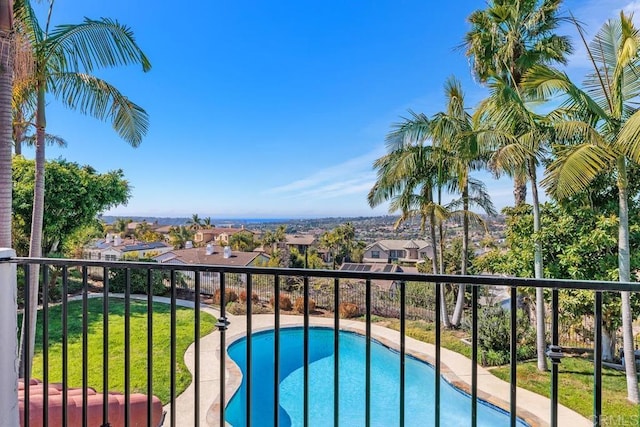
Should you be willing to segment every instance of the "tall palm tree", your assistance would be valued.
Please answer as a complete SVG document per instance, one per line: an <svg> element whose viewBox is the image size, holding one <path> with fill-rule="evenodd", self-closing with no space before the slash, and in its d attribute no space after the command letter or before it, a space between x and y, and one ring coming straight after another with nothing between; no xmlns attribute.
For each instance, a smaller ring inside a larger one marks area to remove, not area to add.
<svg viewBox="0 0 640 427"><path fill-rule="evenodd" d="M490 96L481 103L475 115L490 126L478 135L480 143L494 150L489 160L489 166L497 176L504 172L511 176L522 176L521 180L530 182L532 201L534 240L534 278L543 278L542 243L540 239L541 224L537 169L547 150L547 146L551 137L551 130L544 117L535 114L527 108L525 98L520 89L509 84L500 78L496 78L489 85L491 91ZM546 348L544 288L536 288L536 300L537 366L539 371L543 372L547 370Z"/></svg>
<svg viewBox="0 0 640 427"><path fill-rule="evenodd" d="M36 168L33 211L29 257L42 257L42 242L45 178L44 174L47 94L51 95L68 107L102 120L109 120L118 134L135 147L140 143L148 128L148 116L144 110L132 102L107 82L90 74L93 70L123 65L140 64L145 72L150 69L150 63L135 41L131 29L111 19L92 20L87 18L82 23L75 25L61 25L49 30L53 1L49 5L49 12L45 27L41 26L28 0L15 0L14 11L18 30L27 38L32 49L34 65L30 86L36 95L36 148L35 152ZM31 331L28 335L32 341L30 348L32 354L35 335L35 323L38 289L38 267L31 268L29 280L30 292ZM24 363L33 358L21 356L22 373L32 368ZM25 333L23 320L23 338Z"/></svg>
<svg viewBox="0 0 640 427"><path fill-rule="evenodd" d="M0 247L8 248L12 247L11 234L12 190L12 113L13 71L14 54L15 50L13 20L13 0L0 0Z"/></svg>
<svg viewBox="0 0 640 427"><path fill-rule="evenodd" d="M488 0L486 9L473 12L468 18L471 28L465 36L463 44L467 55L471 60L474 73L483 84L498 78L517 89L521 86L522 77L532 66L539 64L566 63L566 57L573 51L568 37L555 34L555 30L566 19L559 14L561 0ZM515 174L514 179L514 194L516 206L525 202L526 196L526 183L523 174Z"/></svg>
<svg viewBox="0 0 640 427"><path fill-rule="evenodd" d="M559 119L555 125L557 140L565 145L554 147L557 158L548 167L542 183L554 197L562 199L584 191L598 175L615 169L618 191L619 227L618 250L618 269L620 281L626 282L631 281L629 243L627 159L640 162L640 110L636 107L640 94L640 79L637 72L640 62L640 35L631 18L622 12L619 20L611 20L604 24L591 43L587 43L579 26L578 28L594 70L584 80L584 90L573 83L566 74L549 67L535 66L525 77L524 85L543 97L561 94L565 102L552 115ZM623 333L623 344L628 398L631 402L638 403L639 397L635 363L632 323L633 319L629 292L621 292L621 309Z"/></svg>
<svg viewBox="0 0 640 427"><path fill-rule="evenodd" d="M446 110L435 115L432 121L433 126L432 133L435 140L440 142L448 154L445 160L445 165L449 170L449 174L457 178L449 190L456 190L460 192L461 196L463 230L461 264L461 274L466 276L468 265L469 231L469 225L471 214L470 207L473 202L481 202L478 206L482 208L489 214L495 214L495 210L486 192L478 191L483 196L471 199L470 194L470 174L472 170L481 168L485 164L484 159L483 147L478 144L477 133L478 124L467 110L464 101L464 93L458 80L451 76L445 84ZM464 307L465 285L459 285L456 304L452 318L452 324L457 327L461 321Z"/></svg>
<svg viewBox="0 0 640 427"><path fill-rule="evenodd" d="M396 125L394 130L387 136L388 154L376 160L373 167L377 169L378 178L368 195L368 203L373 207L390 200L389 212L401 211L401 215L395 226L417 216L420 220L421 233L425 231L426 223L429 222L429 237L433 248L432 267L434 273L438 272L437 242L435 230L438 226L442 231L442 224L450 213L439 203L435 203L433 195L435 189L442 185L443 176L438 146L424 145L430 134L431 122L424 114L411 113L413 118ZM440 284L442 289L440 302L442 322L447 328L451 327L446 304L444 284ZM444 272L440 262L440 273Z"/></svg>

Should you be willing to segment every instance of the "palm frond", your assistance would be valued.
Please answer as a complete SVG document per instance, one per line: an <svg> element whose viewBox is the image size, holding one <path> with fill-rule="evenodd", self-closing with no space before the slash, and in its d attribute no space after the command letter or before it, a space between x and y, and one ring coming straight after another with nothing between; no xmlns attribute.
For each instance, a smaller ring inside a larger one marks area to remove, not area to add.
<svg viewBox="0 0 640 427"><path fill-rule="evenodd" d="M134 147L139 145L148 129L149 123L148 114L140 107L123 95L114 87L103 80L90 75L79 73L61 73L50 76L50 88L53 94L67 106L78 110L84 114L90 115L100 120L107 120L111 122L113 127L120 136Z"/></svg>
<svg viewBox="0 0 640 427"><path fill-rule="evenodd" d="M544 179L540 183L556 198L563 199L576 194L588 188L593 179L601 173L610 169L615 164L616 156L608 147L591 143L584 143L576 145L556 147L556 160L551 163L546 170Z"/></svg>
<svg viewBox="0 0 640 427"><path fill-rule="evenodd" d="M140 64L145 72L151 69L151 64L146 56L136 43L132 30L114 20L106 18L95 20L86 18L81 24L57 26L46 40L48 59L55 61L57 69L61 72L76 71L92 72L95 68L105 68L125 65Z"/></svg>

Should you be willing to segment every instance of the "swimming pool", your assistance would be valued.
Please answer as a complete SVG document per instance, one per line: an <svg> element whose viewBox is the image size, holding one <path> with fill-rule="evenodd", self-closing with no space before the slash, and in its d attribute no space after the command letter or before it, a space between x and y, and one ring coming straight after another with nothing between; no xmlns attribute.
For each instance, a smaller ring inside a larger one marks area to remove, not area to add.
<svg viewBox="0 0 640 427"><path fill-rule="evenodd" d="M322 427L333 424L333 328L310 328L309 333L309 425ZM339 419L341 426L364 426L365 414L365 337L355 333L340 331L340 396ZM280 332L280 425L286 427L303 426L303 328L284 328ZM372 339L371 355L371 426L399 425L399 354ZM270 330L252 335L252 426L269 426L273 425L274 333ZM434 424L434 382L435 372L432 366L407 355L405 362L405 426L429 426ZM441 378L441 424L449 427L470 425L471 401L470 397ZM235 427L245 426L246 385L243 377L242 384L227 406L226 420ZM509 426L508 413L485 402L478 400L478 426ZM228 350L229 355L245 374L246 369L246 338L242 338L231 345ZM528 425L520 420L518 426Z"/></svg>

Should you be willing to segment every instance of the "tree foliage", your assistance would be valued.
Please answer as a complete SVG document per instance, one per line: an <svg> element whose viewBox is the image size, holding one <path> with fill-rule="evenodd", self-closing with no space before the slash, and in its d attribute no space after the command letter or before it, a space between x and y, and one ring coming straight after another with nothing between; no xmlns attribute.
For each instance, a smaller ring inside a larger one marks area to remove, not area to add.
<svg viewBox="0 0 640 427"><path fill-rule="evenodd" d="M86 226L99 225L96 219L97 215L115 206L126 203L130 196L130 188L121 169L101 174L90 166L86 166L60 159L47 162L45 166L46 181L43 238L43 251L47 254L54 251L77 231ZM13 222L16 232L13 246L22 250L28 247L28 238L31 227L35 165L33 160L28 160L16 155L13 161ZM16 240L27 239L26 242Z"/></svg>

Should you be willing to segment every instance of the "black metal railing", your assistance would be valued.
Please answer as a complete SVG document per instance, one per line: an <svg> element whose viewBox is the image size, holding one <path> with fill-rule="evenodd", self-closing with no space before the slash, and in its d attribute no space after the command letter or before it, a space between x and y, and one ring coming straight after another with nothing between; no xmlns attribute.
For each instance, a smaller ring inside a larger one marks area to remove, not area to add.
<svg viewBox="0 0 640 427"><path fill-rule="evenodd" d="M201 360L200 343L201 309L203 302L201 277L218 274L217 289L208 289L212 294L219 290L219 315L216 323L222 350L228 346L226 334L229 324L227 316L227 276L243 277L246 331L253 331L253 305L252 301L254 278L269 277L272 284L274 337L273 419L264 420L265 425L280 425L280 366L281 296L287 295L282 283L293 281L302 288L303 362L303 425L308 426L310 406L314 403L309 388L311 289L315 280L329 281L332 298L334 373L340 372L339 339L338 333L341 323L339 308L344 301L339 288L345 281L364 281L365 295L364 319L365 323L365 418L361 422L368 426L376 423L371 417L371 385L372 379L371 362L373 281L396 281L399 297L399 339L400 371L399 390L388 391L399 395L399 426L405 423L406 300L406 283L417 282L434 289L435 374L434 397L434 425L440 425L441 400L440 377L442 367L441 344L441 284L462 284L471 286L470 306L466 315L471 317L471 413L469 425L476 426L478 419L478 304L480 291L490 286L509 287L511 295L511 315L510 396L506 406L512 427L518 423L516 314L519 288L547 288L552 290L552 322L550 356L552 361L549 418L551 426L558 425L558 362L561 352L558 342L558 291L565 289L584 289L595 293L594 321L595 325L593 412L594 425L600 425L602 410L602 352L600 336L602 325L602 291L633 291L636 287L631 283L523 279L487 276L464 276L244 267L164 264L129 262L106 262L82 260L16 258L2 261L14 263L24 270L24 274L18 274L18 285L23 291L24 306L19 310L26 320L25 334L29 333L29 287L27 283L31 270L38 265L41 294L40 301L42 321L41 344L43 365L42 386L44 403L50 400L49 348L54 345L61 345L61 425L69 425L70 388L80 386L82 399L81 425L92 425L94 407L89 403L91 387L101 389L105 395L115 386L109 374L114 362L109 357L111 331L109 319L112 279L117 271L124 271L124 339L123 426L133 425L132 417L140 416L140 407L132 408L131 367L131 298L132 272L142 270L145 274L147 322L146 387L135 391L147 394L142 412L148 426L157 420L157 404L150 398L156 389L154 385L154 346L160 346L170 353L169 397L164 404L169 406L170 415L163 425L180 425L183 420L177 418L176 402L178 389L176 363L183 355L177 353L176 339L177 309L179 299L188 298L193 301L194 385L192 408L194 425L198 426L212 401L204 408L200 406L201 393L217 397L218 403L213 425L225 425L225 406L230 396L226 389L227 366L225 357L219 357L220 380L215 390L203 390L200 380L202 363L213 364L214 360ZM154 275L160 271L170 301L170 339L168 343L154 342L153 301ZM68 350L69 338L68 321L71 278L79 274L79 297L82 301L81 360L69 360ZM89 366L88 319L88 300L92 293L102 297L102 333L103 356L101 366ZM49 285L52 269L59 269L62 332L60 344L52 342L49 326L49 315L52 298ZM252 386L257 374L252 367L252 334L246 334L246 387L245 426L252 426L254 403L252 397ZM30 391L30 373L24 372L24 398L23 426L36 425L30 400L35 397ZM333 424L338 425L340 410L340 376L333 374ZM99 416L101 426L108 427L113 416L112 399L103 395ZM70 363L82 363L82 384L69 384L68 369ZM89 371L102 370L102 384L89 384ZM90 280L88 273L90 269L102 269L102 278L97 282ZM45 426L53 414L49 404L44 404L42 416ZM186 272L194 280L187 287L178 278ZM30 341L27 334L23 342L22 354L29 355Z"/></svg>

